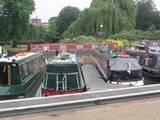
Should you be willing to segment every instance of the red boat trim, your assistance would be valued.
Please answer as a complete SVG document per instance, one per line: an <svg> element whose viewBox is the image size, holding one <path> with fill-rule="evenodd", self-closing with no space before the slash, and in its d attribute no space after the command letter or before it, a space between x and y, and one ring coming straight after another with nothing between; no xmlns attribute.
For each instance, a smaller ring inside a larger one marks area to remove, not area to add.
<svg viewBox="0 0 160 120"><path fill-rule="evenodd" d="M129 58L129 55L127 54L121 54L117 56L120 58Z"/></svg>
<svg viewBox="0 0 160 120"><path fill-rule="evenodd" d="M86 91L86 89L85 88L77 90L67 91L62 92L58 91L50 91L46 89L43 89L42 87L42 95L45 96L50 96L57 95L68 94L81 93Z"/></svg>

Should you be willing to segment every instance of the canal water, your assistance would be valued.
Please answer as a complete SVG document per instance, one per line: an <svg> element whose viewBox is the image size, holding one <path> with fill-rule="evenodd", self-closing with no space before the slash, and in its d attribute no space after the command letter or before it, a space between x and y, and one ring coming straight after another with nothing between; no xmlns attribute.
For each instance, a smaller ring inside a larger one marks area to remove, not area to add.
<svg viewBox="0 0 160 120"><path fill-rule="evenodd" d="M93 65L93 60L91 55L79 55L78 58L77 57L79 63L85 65L90 64L88 65ZM144 83L145 85L156 84L160 84L160 82L157 81L160 81L158 78L149 77L144 75L143 74L144 78ZM39 97L42 96L41 91L41 86L40 86L35 96L35 97ZM47 59L52 59L53 58L53 54L48 54L47 57Z"/></svg>

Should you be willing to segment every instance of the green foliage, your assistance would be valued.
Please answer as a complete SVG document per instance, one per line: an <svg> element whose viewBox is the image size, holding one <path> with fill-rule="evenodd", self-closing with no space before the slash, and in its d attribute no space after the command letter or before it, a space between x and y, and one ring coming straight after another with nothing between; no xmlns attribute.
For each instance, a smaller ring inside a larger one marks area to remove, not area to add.
<svg viewBox="0 0 160 120"><path fill-rule="evenodd" d="M101 43L98 43L102 45L106 45L112 43L113 43L117 44L119 48L124 48L138 45L140 42L139 40L134 40L120 39L106 39L99 42Z"/></svg>
<svg viewBox="0 0 160 120"><path fill-rule="evenodd" d="M139 0L137 3L137 9L136 24L136 28L139 29L143 30L147 30L154 26L156 27L153 29L160 29L160 13L156 8L155 4L154 4L153 0Z"/></svg>
<svg viewBox="0 0 160 120"><path fill-rule="evenodd" d="M104 39L106 40L101 40L99 43L99 44L104 45L106 45L110 43L114 43L118 45L118 47L123 48L123 47L127 47L129 44L128 45L128 40L124 39L116 39L118 40L110 39Z"/></svg>
<svg viewBox="0 0 160 120"><path fill-rule="evenodd" d="M29 40L39 42L39 40L42 40L46 38L47 32L45 28L44 30L44 28L31 25L30 24L29 29L27 36L27 40L28 38Z"/></svg>
<svg viewBox="0 0 160 120"><path fill-rule="evenodd" d="M156 28L154 24L150 26L149 31L155 31L156 29Z"/></svg>
<svg viewBox="0 0 160 120"><path fill-rule="evenodd" d="M79 14L79 9L75 7L66 6L68 7L64 7L59 14L56 20L57 28L58 28L58 32L61 34L65 31L72 22L76 20Z"/></svg>
<svg viewBox="0 0 160 120"><path fill-rule="evenodd" d="M57 35L58 35L57 31L57 27L55 21L51 20L50 22L49 20L49 24L47 34L47 38L49 42L57 42Z"/></svg>
<svg viewBox="0 0 160 120"><path fill-rule="evenodd" d="M19 40L26 38L28 30L29 23L29 19L30 15L34 9L34 1L32 0L1 0L1 5L0 10L1 8L0 23L0 39L1 41L5 41L12 40L14 45L12 46L16 46L15 45L18 41Z"/></svg>
<svg viewBox="0 0 160 120"><path fill-rule="evenodd" d="M108 36L112 34L117 33L123 30L130 30L134 28L135 24L135 19L136 9L135 4L133 0L93 0L91 4L90 8L86 9L82 12L81 13L75 22L70 25L67 31L65 31L64 36L67 37L72 38L76 36L82 35L89 35L97 37L97 33L102 32L103 32ZM103 27L100 27L100 25L103 25Z"/></svg>
<svg viewBox="0 0 160 120"><path fill-rule="evenodd" d="M77 37L72 39L66 39L60 40L60 43L81 43L79 44L84 43L96 43L96 39L94 37L90 36L81 35Z"/></svg>
<svg viewBox="0 0 160 120"><path fill-rule="evenodd" d="M94 37L90 36L81 35L76 38L77 43L95 43L96 41L96 39Z"/></svg>
<svg viewBox="0 0 160 120"><path fill-rule="evenodd" d="M132 30L134 31L124 31L120 33L116 34L110 36L109 38L116 39L126 39L131 41L134 40L141 40L145 39L152 40L159 40L160 38L160 30L144 31L136 30Z"/></svg>

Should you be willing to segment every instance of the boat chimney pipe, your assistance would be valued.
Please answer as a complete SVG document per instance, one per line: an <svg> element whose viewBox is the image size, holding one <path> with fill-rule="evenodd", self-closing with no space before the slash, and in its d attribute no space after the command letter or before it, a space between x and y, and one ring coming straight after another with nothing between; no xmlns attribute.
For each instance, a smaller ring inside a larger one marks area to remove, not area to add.
<svg viewBox="0 0 160 120"><path fill-rule="evenodd" d="M3 51L2 50L2 46L0 46L0 58L2 58Z"/></svg>

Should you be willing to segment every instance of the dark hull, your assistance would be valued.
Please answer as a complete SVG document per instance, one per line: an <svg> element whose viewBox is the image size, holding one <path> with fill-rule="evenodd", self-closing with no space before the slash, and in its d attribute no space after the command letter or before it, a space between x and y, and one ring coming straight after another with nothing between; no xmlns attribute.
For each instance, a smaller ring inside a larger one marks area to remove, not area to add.
<svg viewBox="0 0 160 120"><path fill-rule="evenodd" d="M129 82L136 81L142 80L142 74L138 75L139 73L143 73L142 72L141 70L131 70L131 73L129 73L125 70L126 71L109 71L112 73L110 79L112 81L118 81L118 80L126 82L124 81L131 81Z"/></svg>
<svg viewBox="0 0 160 120"><path fill-rule="evenodd" d="M25 93L18 93L20 94L10 95L6 95L0 96L0 100L4 100L15 99L23 98L24 94Z"/></svg>
<svg viewBox="0 0 160 120"><path fill-rule="evenodd" d="M35 77L37 77L35 81L33 82L32 83L26 90L25 92L25 96L23 97L27 98L30 97L34 97L37 92L38 88L39 88L43 81L45 76L45 72L44 71L40 73Z"/></svg>
<svg viewBox="0 0 160 120"><path fill-rule="evenodd" d="M156 72L151 70L145 69L144 68L142 69L143 73L144 74L148 76L156 78L160 78L160 72ZM160 80L159 79L159 81L160 81Z"/></svg>
<svg viewBox="0 0 160 120"><path fill-rule="evenodd" d="M27 84L21 86L24 86L25 90L21 91L18 92L18 93L7 95L0 95L0 100L15 99L26 98L30 97L34 97L39 87L44 79L45 75L45 74L44 70L36 74L33 78L28 81L29 82L31 83L25 83ZM27 85L28 84L30 85Z"/></svg>

